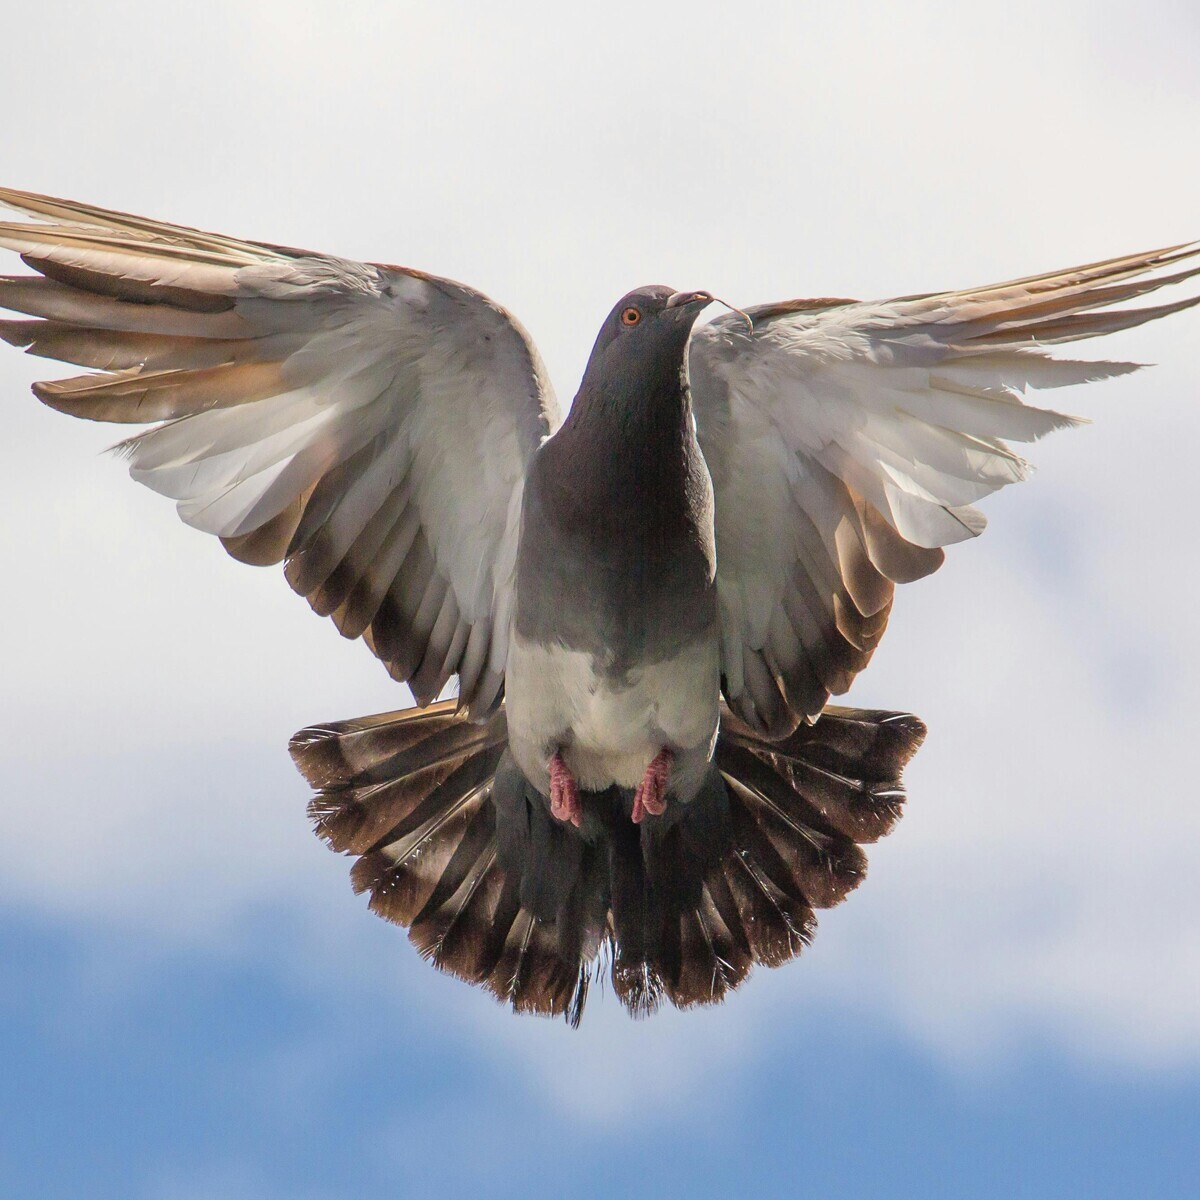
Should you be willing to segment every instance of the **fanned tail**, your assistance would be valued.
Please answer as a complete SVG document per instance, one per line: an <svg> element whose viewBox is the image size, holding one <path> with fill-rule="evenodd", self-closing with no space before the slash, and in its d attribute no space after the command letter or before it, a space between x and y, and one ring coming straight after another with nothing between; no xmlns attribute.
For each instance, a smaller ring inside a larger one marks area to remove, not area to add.
<svg viewBox="0 0 1200 1200"><path fill-rule="evenodd" d="M815 910L836 904L865 877L862 846L889 832L905 800L900 773L924 737L924 725L912 715L831 707L781 741L767 741L725 709L712 769L699 794L687 804L672 804L663 818L636 826L629 820L629 795L618 789L584 795L585 809L596 817L588 837L552 819L545 800L526 782L508 751L504 710L482 725L470 723L451 702L305 729L293 737L290 752L317 793L309 808L320 836L335 850L359 857L350 874L355 891L370 893L370 908L404 927L420 953L441 969L485 988L517 1010L560 1016L577 1025L601 948L610 950L614 991L633 1015L649 1015L665 998L678 1007L717 1002L742 982L756 962L775 967L798 954L815 933Z"/></svg>

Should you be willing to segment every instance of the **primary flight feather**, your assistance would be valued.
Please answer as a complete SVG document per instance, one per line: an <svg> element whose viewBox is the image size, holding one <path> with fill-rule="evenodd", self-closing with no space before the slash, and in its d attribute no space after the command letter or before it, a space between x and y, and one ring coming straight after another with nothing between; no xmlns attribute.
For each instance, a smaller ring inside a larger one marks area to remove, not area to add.
<svg viewBox="0 0 1200 1200"><path fill-rule="evenodd" d="M1179 246L985 287L869 303L827 298L765 305L693 327L711 295L646 286L624 296L604 323L565 421L531 338L506 310L467 286L420 272L230 238L3 188L0 202L34 220L0 223L0 241L37 273L0 279L0 337L32 354L80 365L86 373L33 387L45 404L77 417L149 427L120 443L134 479L173 499L184 522L218 536L235 559L262 566L283 562L286 580L347 637L361 637L421 707L299 732L291 753L318 793L309 809L328 844L357 858L351 879L437 966L484 986L516 1008L579 1018L599 952L609 947L614 990L632 1013L720 1000L755 964L786 962L812 937L815 909L836 903L864 876L863 845L888 832L904 799L900 772L925 733L915 716L828 706L867 664L885 629L895 586L937 570L947 545L983 531L975 503L1028 471L1009 443L1030 442L1077 419L1025 403L1026 392L1122 375L1135 364L1054 357L1046 348L1127 328L1200 302L1128 305L1199 274L1200 245ZM433 703L456 677L458 701Z"/></svg>

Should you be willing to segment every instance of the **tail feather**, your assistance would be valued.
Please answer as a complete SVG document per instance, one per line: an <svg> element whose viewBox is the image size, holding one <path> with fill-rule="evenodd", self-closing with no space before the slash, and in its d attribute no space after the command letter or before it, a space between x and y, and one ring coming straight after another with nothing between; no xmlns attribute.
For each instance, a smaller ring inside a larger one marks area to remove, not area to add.
<svg viewBox="0 0 1200 1200"><path fill-rule="evenodd" d="M439 967L474 983L483 982L495 964L497 952L488 948L494 938L505 875L495 868L495 850L493 846L477 860L455 895L441 907L426 906L411 928L410 939L421 954Z"/></svg>
<svg viewBox="0 0 1200 1200"><path fill-rule="evenodd" d="M789 736L777 741L766 741L732 714L724 715L715 760L725 773L763 787L765 796L776 796L786 808L800 814L811 827L839 833L858 843L872 843L890 832L900 814L905 795L901 781L902 771L924 738L925 726L912 714L852 709L829 705L814 725L801 724Z"/></svg>
<svg viewBox="0 0 1200 1200"><path fill-rule="evenodd" d="M723 865L723 872L742 914L743 926L750 940L752 955L755 961L769 967L779 966L798 955L811 940L816 930L816 919L812 909L804 900L791 897L774 885L748 853L736 848Z"/></svg>
<svg viewBox="0 0 1200 1200"><path fill-rule="evenodd" d="M680 914L681 959L675 975L664 979L666 994L675 1006L685 1008L699 1004L719 1002L742 982L752 969L754 958L740 921L736 923L737 933L733 932L722 917L706 884L699 903Z"/></svg>
<svg viewBox="0 0 1200 1200"><path fill-rule="evenodd" d="M460 720L454 702L450 701L423 709L409 709L305 729L293 737L289 746L294 762L312 785L322 790L391 780L419 769L458 763L476 748L505 743L507 728L502 712L482 725Z"/></svg>
<svg viewBox="0 0 1200 1200"><path fill-rule="evenodd" d="M450 703L305 729L291 741L294 761L318 791L309 808L319 835L337 851L359 856L350 874L355 891L369 892L371 909L408 929L416 950L441 969L485 988L515 1010L560 1015L578 1024L599 954L608 947L614 992L633 1015L649 1015L665 1000L680 1008L719 1001L741 984L756 963L774 967L796 956L815 934L815 910L837 904L864 878L867 863L861 847L890 831L905 799L900 773L924 737L924 725L911 715L831 707L781 740L769 742L724 710L712 770L699 794L687 804L671 804L663 817L635 827L629 819L629 796L619 789L584 795L585 811L597 818L581 833L551 819L547 802L526 782L508 752L504 710L474 725Z"/></svg>

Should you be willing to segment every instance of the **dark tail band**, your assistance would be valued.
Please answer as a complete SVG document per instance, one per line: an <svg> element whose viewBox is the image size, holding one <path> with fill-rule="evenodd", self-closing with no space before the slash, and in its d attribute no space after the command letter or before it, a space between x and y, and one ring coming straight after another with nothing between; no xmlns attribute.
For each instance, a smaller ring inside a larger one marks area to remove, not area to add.
<svg viewBox="0 0 1200 1200"><path fill-rule="evenodd" d="M290 742L295 763L318 792L308 808L320 836L336 851L358 856L350 876L357 892L369 891L371 909L410 930L410 941L437 967L485 988L517 1010L559 1015L578 1024L599 952L608 948L614 991L635 1016L652 1012L664 998L679 1007L719 1001L745 978L755 962L774 967L797 955L816 930L814 910L839 903L866 875L864 845L889 832L905 800L900 773L925 736L924 725L912 715L828 707L817 722L777 742L766 741L724 710L712 773L698 796L687 805L672 805L662 819L635 826L628 820L628 798L612 790L583 797L603 832L589 842L551 818L545 801L525 782L508 752L504 711L473 725L450 702L302 730Z"/></svg>

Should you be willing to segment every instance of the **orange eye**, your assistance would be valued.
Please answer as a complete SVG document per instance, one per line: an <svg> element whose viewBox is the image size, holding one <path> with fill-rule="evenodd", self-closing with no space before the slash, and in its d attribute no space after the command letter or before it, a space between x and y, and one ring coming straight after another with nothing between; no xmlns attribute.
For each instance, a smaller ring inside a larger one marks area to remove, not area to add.
<svg viewBox="0 0 1200 1200"><path fill-rule="evenodd" d="M642 315L639 309L630 305L622 311L621 318L622 323L627 326L633 326L639 323Z"/></svg>

